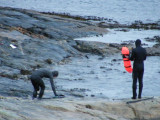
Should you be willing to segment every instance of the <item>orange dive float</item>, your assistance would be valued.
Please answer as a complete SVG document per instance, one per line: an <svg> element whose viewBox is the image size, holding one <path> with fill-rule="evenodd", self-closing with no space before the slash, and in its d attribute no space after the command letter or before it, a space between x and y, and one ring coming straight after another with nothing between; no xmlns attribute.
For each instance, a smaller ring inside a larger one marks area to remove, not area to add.
<svg viewBox="0 0 160 120"><path fill-rule="evenodd" d="M131 64L131 60L129 60L129 58L124 57L123 59L125 70L130 73L132 73L133 70ZM122 48L121 52L123 56L129 56L129 49L126 47L122 47Z"/></svg>

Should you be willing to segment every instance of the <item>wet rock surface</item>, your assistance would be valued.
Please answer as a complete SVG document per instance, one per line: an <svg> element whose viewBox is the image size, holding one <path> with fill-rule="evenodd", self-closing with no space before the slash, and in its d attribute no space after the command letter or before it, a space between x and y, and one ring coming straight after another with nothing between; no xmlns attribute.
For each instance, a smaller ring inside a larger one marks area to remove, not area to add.
<svg viewBox="0 0 160 120"><path fill-rule="evenodd" d="M110 101L108 98L98 98L95 94L91 94L89 98L85 93L86 91L90 91L90 89L79 88L69 89L64 89L62 84L58 84L58 81L56 81L58 92L66 95L66 97L62 99L50 99L53 93L50 88L48 81L46 81L46 94L44 97L49 96L49 99L40 100L31 100L32 92L32 86L29 79L29 76L34 69L45 68L52 70L59 67L61 65L69 64L74 58L78 59L82 58L89 59L93 55L98 55L100 60L107 56L111 56L115 54L120 54L120 49L125 44L107 44L98 42L76 41L73 40L74 38L90 36L91 35L101 35L107 32L106 27L112 27L114 26L107 26L101 23L101 25L96 23L85 20L79 20L64 16L41 13L35 11L0 7L0 80L0 117L2 120L9 119L30 119L32 120L37 119L41 120L46 119L60 119L67 120L75 118L75 120L83 120L87 119L100 120L117 120L140 119L155 120L160 118L159 114L160 108L159 109L160 100L159 98L155 98L130 104L125 104L131 99L117 100ZM158 43L152 47L146 48L149 56L160 56L160 40L158 36L153 37L155 38L146 38L150 41L155 41ZM72 80L69 76L60 76L59 81L62 83L67 82L72 84L73 81L79 81L83 82L84 73L78 72L79 77L75 76ZM104 71L104 72L112 70L112 68L103 66L101 64L100 69ZM159 23L152 25L152 29L159 29ZM112 63L106 65L113 66L114 62L119 61L119 59L112 59ZM131 48L134 46L132 40L127 46ZM121 27L123 26L115 22L114 27ZM95 74L95 70L90 70L88 74ZM144 27L144 25L138 23L134 26ZM61 67L60 70L68 71ZM89 64L87 68L93 68Z"/></svg>
<svg viewBox="0 0 160 120"><path fill-rule="evenodd" d="M2 120L7 119L11 119L15 120L20 119L29 119L33 120L36 119L41 120L46 119L50 120L57 119L70 120L68 119L83 120L88 119L88 120L92 119L93 120L149 120L157 120L160 118L159 115L159 98L155 98L138 102L128 104L126 101L130 101L130 99L128 99L121 101L117 100L113 101L109 101L102 99L87 100L81 99L76 99L69 100L68 98L60 99L55 99L53 100L47 99L39 101L35 100L25 99L10 97L4 98L6 97L2 97L0 101L1 102L0 107L0 117Z"/></svg>

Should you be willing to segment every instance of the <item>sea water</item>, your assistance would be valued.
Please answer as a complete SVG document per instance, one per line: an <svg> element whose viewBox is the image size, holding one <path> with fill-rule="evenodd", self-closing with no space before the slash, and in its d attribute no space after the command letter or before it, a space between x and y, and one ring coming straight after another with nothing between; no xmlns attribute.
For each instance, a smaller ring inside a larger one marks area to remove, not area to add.
<svg viewBox="0 0 160 120"><path fill-rule="evenodd" d="M128 31L126 32L120 30L122 29L107 29L109 32L107 34L100 36L93 36L81 38L77 38L74 40L90 41L95 41L105 43L117 43L121 44L122 43L127 43L125 44L132 42L133 42L137 39L141 39L142 43L146 45L143 47L151 47L157 43L154 41L150 42L145 40L147 39L145 38L153 38L155 36L159 36L160 34L160 30L144 30L132 29L128 29Z"/></svg>
<svg viewBox="0 0 160 120"><path fill-rule="evenodd" d="M145 22L151 22L160 20L160 13L159 15L160 7L160 1L158 0L0 0L0 6L11 7L17 8L30 9L43 12L49 12L64 13L68 13L72 15L89 16L93 16L102 17L110 19L112 19L121 23L130 23L135 21L138 20Z"/></svg>
<svg viewBox="0 0 160 120"><path fill-rule="evenodd" d="M84 93L89 97L93 95L96 97L99 97L113 99L132 98L132 73L130 73L126 72L123 63L122 56L119 54L115 54L117 55L105 57L104 59L99 59L99 56L88 56L88 58L75 58L71 63L64 65L58 65L53 68L61 72L60 73L60 74L56 84L64 89L69 91L72 90L85 90ZM159 65L160 56L155 57L151 56L147 57L146 61L144 61L145 68L144 72L143 83L144 84L142 96L144 97L155 96L159 96L160 84L160 78L159 80L160 74L160 63ZM138 92L138 82L137 84L137 94Z"/></svg>

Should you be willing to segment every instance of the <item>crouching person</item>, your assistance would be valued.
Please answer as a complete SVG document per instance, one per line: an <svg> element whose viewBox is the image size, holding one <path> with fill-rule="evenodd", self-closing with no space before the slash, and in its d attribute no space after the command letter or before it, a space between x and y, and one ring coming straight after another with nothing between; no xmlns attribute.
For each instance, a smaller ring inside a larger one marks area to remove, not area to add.
<svg viewBox="0 0 160 120"><path fill-rule="evenodd" d="M38 98L39 99L41 99L44 93L45 87L45 85L42 79L43 78L49 78L50 80L51 87L55 96L58 96L56 92L56 91L53 79L57 77L58 75L58 71L49 71L45 69L41 69L34 71L31 75L30 77L32 84L34 88L33 95L33 99L36 98L37 98L37 93L40 89L40 92Z"/></svg>

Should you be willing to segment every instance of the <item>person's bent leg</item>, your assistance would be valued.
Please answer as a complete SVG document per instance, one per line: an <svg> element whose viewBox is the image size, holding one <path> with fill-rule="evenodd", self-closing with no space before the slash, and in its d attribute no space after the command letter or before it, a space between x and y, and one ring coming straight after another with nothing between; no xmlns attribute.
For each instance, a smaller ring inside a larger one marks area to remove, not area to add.
<svg viewBox="0 0 160 120"><path fill-rule="evenodd" d="M40 88L41 88L40 93L38 99L41 99L44 93L45 87L44 83L45 82L41 81Z"/></svg>
<svg viewBox="0 0 160 120"><path fill-rule="evenodd" d="M34 88L32 99L36 98L37 96L37 91L39 91L39 85L35 82L36 80L35 79L31 79L32 84Z"/></svg>
<svg viewBox="0 0 160 120"><path fill-rule="evenodd" d="M35 90L34 89L32 99L36 98L37 96L37 91Z"/></svg>

